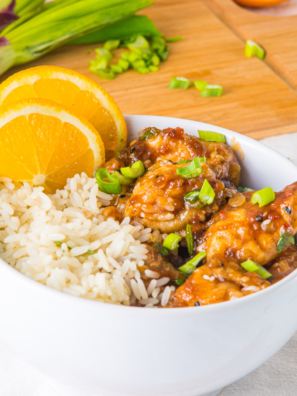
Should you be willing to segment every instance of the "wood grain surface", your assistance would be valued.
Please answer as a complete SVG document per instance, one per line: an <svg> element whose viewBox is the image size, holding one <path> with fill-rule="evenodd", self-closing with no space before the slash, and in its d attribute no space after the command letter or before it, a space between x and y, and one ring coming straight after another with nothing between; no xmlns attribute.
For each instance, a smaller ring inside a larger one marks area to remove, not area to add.
<svg viewBox="0 0 297 396"><path fill-rule="evenodd" d="M143 114L169 116L202 121L231 129L257 139L297 131L297 95L267 64L255 58L247 59L244 54L244 43L202 0L155 0L155 5L142 12L151 17L165 37L183 36L185 40L170 44L170 55L167 62L162 64L159 72L143 75L130 71L110 81L101 79L88 71L89 60L96 58L94 48L99 45L65 46L33 62L13 69L2 76L2 80L17 71L37 65L57 65L74 69L93 78L108 90L118 103L124 114ZM194 80L204 80L210 83L223 85L225 94L220 98L201 98L199 92L193 87L188 90L169 90L167 86L172 76L182 76ZM172 127L179 126L172 122ZM226 0L217 0L218 3Z"/></svg>
<svg viewBox="0 0 297 396"><path fill-rule="evenodd" d="M297 92L297 15L293 15L284 17L269 16L256 14L237 5L231 0L203 0L206 5L214 12L216 16L244 41L248 39L254 40L262 46L266 51L265 61L280 77L284 79L291 88Z"/></svg>

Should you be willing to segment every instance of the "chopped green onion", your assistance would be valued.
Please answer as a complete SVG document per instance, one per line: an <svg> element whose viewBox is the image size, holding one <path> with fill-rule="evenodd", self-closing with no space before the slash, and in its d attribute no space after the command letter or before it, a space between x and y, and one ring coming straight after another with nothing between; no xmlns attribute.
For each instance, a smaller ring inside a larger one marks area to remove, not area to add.
<svg viewBox="0 0 297 396"><path fill-rule="evenodd" d="M136 54L138 53L133 52L131 53L129 53L129 55L126 60L130 62L130 63L134 63L136 61L140 59L140 55Z"/></svg>
<svg viewBox="0 0 297 396"><path fill-rule="evenodd" d="M100 60L101 58L105 58L108 62L112 60L113 58L113 56L110 51L105 48L98 48L94 50L97 54L97 59Z"/></svg>
<svg viewBox="0 0 297 396"><path fill-rule="evenodd" d="M272 276L273 275L262 266L258 264L251 260L247 260L246 262L240 264L246 271L250 272L254 272L256 273L264 279L266 279Z"/></svg>
<svg viewBox="0 0 297 396"><path fill-rule="evenodd" d="M127 52L122 52L121 54L121 58L124 60L129 61L130 54L131 56L132 54L132 53L125 51Z"/></svg>
<svg viewBox="0 0 297 396"><path fill-rule="evenodd" d="M224 135L219 133L210 131L206 131L198 130L200 139L205 141L214 142L221 142L226 143L226 139Z"/></svg>
<svg viewBox="0 0 297 396"><path fill-rule="evenodd" d="M245 55L250 58L251 57L254 55L260 59L261 60L263 60L265 56L265 50L259 45L251 40L247 40L246 42L245 51Z"/></svg>
<svg viewBox="0 0 297 396"><path fill-rule="evenodd" d="M152 38L151 49L154 51L163 51L166 47L166 43L164 38L160 36L156 36Z"/></svg>
<svg viewBox="0 0 297 396"><path fill-rule="evenodd" d="M111 63L110 68L114 73L120 74L123 73L123 70L121 66L120 65L112 64Z"/></svg>
<svg viewBox="0 0 297 396"><path fill-rule="evenodd" d="M117 49L118 48L120 44L120 40L109 40L107 41L106 41L103 48L110 51L113 50Z"/></svg>
<svg viewBox="0 0 297 396"><path fill-rule="evenodd" d="M130 43L127 44L127 46L130 50L141 49L148 49L150 48L150 44L149 43L145 38L144 36L138 35L135 40L134 42Z"/></svg>
<svg viewBox="0 0 297 396"><path fill-rule="evenodd" d="M57 245L55 246L61 247L62 243L61 241L55 241L53 242Z"/></svg>
<svg viewBox="0 0 297 396"><path fill-rule="evenodd" d="M200 94L203 97L211 97L215 96L218 97L222 96L223 90L223 89L221 86L217 85L206 85L203 89Z"/></svg>
<svg viewBox="0 0 297 396"><path fill-rule="evenodd" d="M152 65L157 66L159 66L160 62L160 58L155 54L153 54L152 58L151 56L151 61Z"/></svg>
<svg viewBox="0 0 297 396"><path fill-rule="evenodd" d="M104 79L110 80L115 79L116 75L115 74L112 70L108 69L99 69L95 70L92 70L95 74Z"/></svg>
<svg viewBox="0 0 297 396"><path fill-rule="evenodd" d="M199 176L202 172L202 170L199 157L196 157L195 159L191 161L189 165L181 168L177 168L176 171L177 174L185 178L191 178Z"/></svg>
<svg viewBox="0 0 297 396"><path fill-rule="evenodd" d="M152 245L161 255L165 256L169 255L169 253L166 248L159 243L156 243Z"/></svg>
<svg viewBox="0 0 297 396"><path fill-rule="evenodd" d="M191 275L197 267L201 260L206 257L207 254L205 252L201 252L188 262L179 268L179 270L187 275Z"/></svg>
<svg viewBox="0 0 297 396"><path fill-rule="evenodd" d="M133 183L134 183L135 180L130 178L127 178L120 173L119 171L115 171L112 175L113 178L117 180L120 184L121 185L129 185Z"/></svg>
<svg viewBox="0 0 297 396"><path fill-rule="evenodd" d="M127 167L121 168L121 172L125 177L135 179L142 176L145 172L145 168L143 162L139 160L138 162L133 163L131 167Z"/></svg>
<svg viewBox="0 0 297 396"><path fill-rule="evenodd" d="M213 203L215 197L215 193L212 187L208 181L206 178L203 183L201 191L199 195L199 199L205 204L209 204L208 205Z"/></svg>
<svg viewBox="0 0 297 396"><path fill-rule="evenodd" d="M143 59L140 59L136 60L136 61L132 63L133 68L136 70L139 68L147 66L146 65L146 64L144 60Z"/></svg>
<svg viewBox="0 0 297 396"><path fill-rule="evenodd" d="M263 189L254 193L252 196L251 201L252 204L254 204L258 203L260 208L274 201L275 199L275 194L272 188L271 187L267 187Z"/></svg>
<svg viewBox="0 0 297 396"><path fill-rule="evenodd" d="M88 255L92 255L96 253L92 250L89 250L84 254Z"/></svg>
<svg viewBox="0 0 297 396"><path fill-rule="evenodd" d="M120 58L118 62L118 65L125 71L127 71L130 65L128 61L121 58Z"/></svg>
<svg viewBox="0 0 297 396"><path fill-rule="evenodd" d="M187 224L186 229L186 237L188 252L190 256L192 256L194 248L194 240L192 230L192 228L190 224Z"/></svg>
<svg viewBox="0 0 297 396"><path fill-rule="evenodd" d="M192 203L194 203L199 200L200 190L194 190L184 196L184 198L187 202Z"/></svg>
<svg viewBox="0 0 297 396"><path fill-rule="evenodd" d="M235 188L241 193L249 192L254 191L254 190L247 187L243 187L239 186Z"/></svg>
<svg viewBox="0 0 297 396"><path fill-rule="evenodd" d="M175 282L176 285L181 286L183 283L184 285L185 279L181 278L180 278L178 278Z"/></svg>
<svg viewBox="0 0 297 396"><path fill-rule="evenodd" d="M138 73L142 74L146 74L150 72L150 69L146 67L140 67L136 69L135 69Z"/></svg>
<svg viewBox="0 0 297 396"><path fill-rule="evenodd" d="M157 66L151 65L147 68L152 72L157 72L159 69Z"/></svg>
<svg viewBox="0 0 297 396"><path fill-rule="evenodd" d="M179 243L182 238L182 237L173 233L170 233L166 238L163 244L164 247L169 249L170 250L176 250L178 247L179 249Z"/></svg>
<svg viewBox="0 0 297 396"><path fill-rule="evenodd" d="M183 77L173 77L170 81L168 88L173 89L180 88L184 89L188 89L189 88L191 84L190 80L187 79Z"/></svg>
<svg viewBox="0 0 297 396"><path fill-rule="evenodd" d="M284 232L281 237L277 245L277 252L280 253L286 246L291 245L295 245L295 241L294 237L291 233L285 232Z"/></svg>
<svg viewBox="0 0 297 396"><path fill-rule="evenodd" d="M141 141L147 140L156 135L155 134L155 133L150 130L147 130L144 134L139 137L139 140L143 140Z"/></svg>
<svg viewBox="0 0 297 396"><path fill-rule="evenodd" d="M168 46L165 46L164 50L160 50L156 51L158 52L158 55L161 60L161 61L165 62L167 59L169 54L169 50Z"/></svg>
<svg viewBox="0 0 297 396"><path fill-rule="evenodd" d="M101 59L90 61L90 65L89 70L96 74L97 70L106 70L108 67L108 60L106 58L102 57Z"/></svg>
<svg viewBox="0 0 297 396"><path fill-rule="evenodd" d="M207 82L203 81L194 81L193 84L196 89L200 91L202 91L208 84Z"/></svg>
<svg viewBox="0 0 297 396"><path fill-rule="evenodd" d="M188 160L184 160L184 159L180 161L175 164L182 164L189 163L192 161Z"/></svg>
<svg viewBox="0 0 297 396"><path fill-rule="evenodd" d="M95 173L95 177L99 187L101 191L111 194L117 194L121 193L122 189L120 185L119 181L112 177L107 169L101 168L99 168ZM108 178L109 182L103 180Z"/></svg>
<svg viewBox="0 0 297 396"><path fill-rule="evenodd" d="M184 40L184 38L182 37L174 37L166 39L167 44L168 43L180 41Z"/></svg>

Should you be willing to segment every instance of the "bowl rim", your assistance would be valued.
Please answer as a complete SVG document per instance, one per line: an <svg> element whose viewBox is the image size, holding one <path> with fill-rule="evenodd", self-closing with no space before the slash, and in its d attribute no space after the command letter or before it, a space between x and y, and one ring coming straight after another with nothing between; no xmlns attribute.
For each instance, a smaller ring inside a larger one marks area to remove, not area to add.
<svg viewBox="0 0 297 396"><path fill-rule="evenodd" d="M213 304L196 307L184 307L188 309L140 309L143 307L134 307L122 305L106 303L98 301L90 300L70 295L66 293L53 289L38 282L26 276L8 264L0 257L0 273L7 274L15 277L21 285L37 292L53 300L57 299L62 303L74 304L77 306L88 307L92 307L102 310L107 310L116 314L119 312L125 312L125 314L134 314L137 310L137 315L156 316L188 315L195 312L195 315L211 314L217 312L228 311L240 306L247 305L255 300L275 292L279 289L285 289L287 284L297 278L297 269L290 274L275 284L267 288L256 293L251 294L235 300ZM199 129L209 130L210 126L213 131L225 134L228 138L235 137L239 143L244 142L245 145L258 147L265 151L269 152L280 161L288 161L287 166L291 165L292 171L297 172L297 167L288 159L269 147L251 138L233 131L217 126L197 121L163 116L137 115L125 115L125 121L132 122L136 119L145 120L149 117L151 121L157 121L165 118L172 122L189 122L195 124L199 124Z"/></svg>

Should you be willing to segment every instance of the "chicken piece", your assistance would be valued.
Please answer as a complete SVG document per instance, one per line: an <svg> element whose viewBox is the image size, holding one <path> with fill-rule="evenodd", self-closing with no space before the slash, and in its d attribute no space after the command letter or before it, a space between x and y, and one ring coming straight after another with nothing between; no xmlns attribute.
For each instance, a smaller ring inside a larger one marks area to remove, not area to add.
<svg viewBox="0 0 297 396"><path fill-rule="evenodd" d="M281 280L294 271L297 267L297 245L291 245L282 252L272 261L266 266L267 270L273 275L269 280L272 284L276 283Z"/></svg>
<svg viewBox="0 0 297 396"><path fill-rule="evenodd" d="M231 201L208 223L209 228L202 239L202 243L198 247L197 251L206 251L205 265L197 269L181 287L177 289L168 306L193 306L197 300L201 305L211 304L241 297L268 287L271 283L255 273L246 272L239 264L250 259L259 264L264 265L275 258L278 253L276 247L284 231L295 235L297 228L297 182L276 193L275 201L261 208L257 204L253 205L250 200L254 192L244 193L247 202L238 207L234 207ZM285 248L283 253L269 265L277 282L277 276L283 276L296 267L296 247Z"/></svg>
<svg viewBox="0 0 297 396"><path fill-rule="evenodd" d="M191 160L197 157L206 157L206 162L215 173L215 177L220 180L228 181L236 185L240 185L240 166L232 149L223 143L211 142L207 142L202 140L197 137L186 134L182 128L168 128L161 131L156 128L146 128L142 135L149 133L153 136L146 140L134 140L127 149L123 150L119 157L128 167L139 159L145 164L146 168L158 161L163 159L172 161L174 163L184 160Z"/></svg>
<svg viewBox="0 0 297 396"><path fill-rule="evenodd" d="M146 260L144 265L138 268L141 274L143 279L146 281L147 277L144 272L148 269L152 271L156 272L162 277L167 277L173 282L179 279L185 280L186 276L176 269L175 269L173 265L164 258L154 247L147 245L148 255L148 259ZM151 280L150 278L147 279Z"/></svg>
<svg viewBox="0 0 297 396"><path fill-rule="evenodd" d="M226 202L226 197L223 183L215 179L215 174L205 163L201 163L202 171L200 176L187 179L177 174L176 169L187 166L187 164L174 165L167 161L159 161L149 169L147 173L142 177L138 179L132 194L125 207L124 215L135 219L140 222L145 226L168 233L180 231L185 228L188 223L194 225L193 232L197 227L201 229L201 223L205 222L207 217L217 212ZM200 190L206 177L216 194L214 201L211 205L207 205L202 208L198 209L185 202L184 197L186 194L194 190Z"/></svg>
<svg viewBox="0 0 297 396"><path fill-rule="evenodd" d="M245 273L243 269L236 263L233 263L225 269L224 267L218 268L211 268L207 265L203 265L193 272L193 273L185 283L177 289L170 301L167 307L182 307L200 305L208 305L236 299L256 292L270 286L269 282L263 279L255 273ZM230 271L235 277L230 276Z"/></svg>
<svg viewBox="0 0 297 396"><path fill-rule="evenodd" d="M214 267L220 265L224 258L233 259L237 262L240 263L250 259L261 265L265 265L276 257L278 253L276 247L284 231L294 235L297 231L297 182L277 193L274 202L260 208L258 204L253 205L251 202L252 192L245 193L246 203L239 207L232 207L230 202L218 213L213 218L208 224L209 227L202 239L202 244L198 247L198 251L207 251L207 264Z"/></svg>

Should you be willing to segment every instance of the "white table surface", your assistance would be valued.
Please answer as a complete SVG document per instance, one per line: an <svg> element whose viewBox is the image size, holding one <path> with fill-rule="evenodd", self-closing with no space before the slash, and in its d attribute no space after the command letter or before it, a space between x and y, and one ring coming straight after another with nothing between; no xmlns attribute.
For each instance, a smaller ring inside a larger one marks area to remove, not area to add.
<svg viewBox="0 0 297 396"><path fill-rule="evenodd" d="M252 373L226 388L220 394L220 396L297 396L297 332L283 349L266 363ZM58 394L50 385L45 377L0 343L0 396L72 396L70 393ZM297 133L286 135L264 139L262 142L289 158L297 165Z"/></svg>

